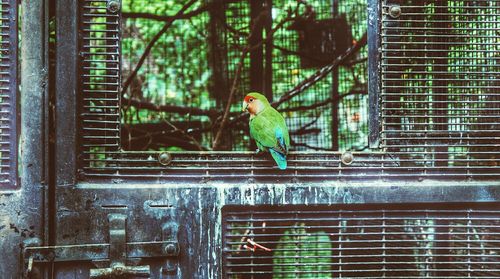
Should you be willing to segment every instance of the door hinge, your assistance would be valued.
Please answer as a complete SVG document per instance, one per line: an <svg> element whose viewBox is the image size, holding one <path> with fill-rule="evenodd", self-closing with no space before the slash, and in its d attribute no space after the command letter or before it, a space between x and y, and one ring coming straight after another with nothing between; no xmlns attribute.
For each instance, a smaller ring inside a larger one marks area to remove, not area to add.
<svg viewBox="0 0 500 279"><path fill-rule="evenodd" d="M30 274L36 264L43 263L69 261L97 261L110 260L110 267L90 269L90 278L113 278L117 276L126 276L149 277L150 269L149 265L131 266L127 265L128 260L147 258L166 258L178 256L180 251L177 239L177 224L168 221L162 228L163 233L162 237L163 241L143 242L126 242L126 224L127 216L123 214L112 213L108 215L109 225L109 243L97 244L64 245L52 246L28 246L24 248L23 254L25 270L25 274Z"/></svg>

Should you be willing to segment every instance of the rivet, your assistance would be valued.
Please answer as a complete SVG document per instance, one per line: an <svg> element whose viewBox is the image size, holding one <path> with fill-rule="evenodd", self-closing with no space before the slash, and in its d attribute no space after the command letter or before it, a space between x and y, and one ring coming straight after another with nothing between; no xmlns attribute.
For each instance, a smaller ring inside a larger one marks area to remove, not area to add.
<svg viewBox="0 0 500 279"><path fill-rule="evenodd" d="M168 254L166 255L171 255L175 254L176 248L174 244L168 244L167 246L166 244L165 251Z"/></svg>
<svg viewBox="0 0 500 279"><path fill-rule="evenodd" d="M399 18L401 14L401 7L398 5L394 5L389 8L389 15L393 18Z"/></svg>
<svg viewBox="0 0 500 279"><path fill-rule="evenodd" d="M344 152L341 156L341 161L344 165L348 165L352 164L352 163L354 159L353 154L351 152L347 151L348 152Z"/></svg>
<svg viewBox="0 0 500 279"><path fill-rule="evenodd" d="M120 9L120 1L116 0L109 0L107 3L107 10L111 13L117 13Z"/></svg>
<svg viewBox="0 0 500 279"><path fill-rule="evenodd" d="M163 152L158 155L158 160L161 165L165 165L165 166L170 164L172 160L172 157L170 153L166 152Z"/></svg>

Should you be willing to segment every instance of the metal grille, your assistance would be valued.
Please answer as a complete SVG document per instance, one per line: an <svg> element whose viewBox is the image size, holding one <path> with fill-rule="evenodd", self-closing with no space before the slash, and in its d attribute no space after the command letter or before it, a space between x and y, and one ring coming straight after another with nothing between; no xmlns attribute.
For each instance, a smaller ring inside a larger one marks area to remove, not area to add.
<svg viewBox="0 0 500 279"><path fill-rule="evenodd" d="M86 0L81 2L81 52L80 69L82 74L81 93L82 140L83 160L92 166L99 164L99 158L103 158L110 152L118 151L120 147L120 76L120 19L119 14L108 11L107 0Z"/></svg>
<svg viewBox="0 0 500 279"><path fill-rule="evenodd" d="M108 12L105 1L88 1L82 2L81 70L82 74L81 99L83 163L81 167L82 180L118 181L123 178L141 180L190 182L227 180L238 181L317 181L347 179L362 180L382 179L403 180L445 179L450 180L499 180L499 113L498 44L496 40L498 29L499 1L400 1L400 6L391 9L390 1L368 1L377 7L377 29L370 35L382 40L369 55L379 68L365 70L365 49L357 57L338 68L338 94L357 93L339 103L339 127L346 126L349 131L339 134L339 150L360 150L366 148L366 117L367 103L365 77L355 77L352 68L376 74L380 78L370 96L377 96L381 113L371 117L380 123L380 148L354 153L354 163L342 163L340 152L293 152L288 156L289 168L278 175L271 157L247 152L184 152L170 146L156 146L154 150L166 150L170 153L148 151L132 152L130 145L120 146L120 123L128 121L120 118L120 26L125 27L126 44L135 44L134 34L153 26L150 19L129 18L120 25L120 15ZM235 28L241 32L248 32L249 4L244 1L223 3L223 8L199 14L202 24L195 37L185 38L187 42L163 35L157 43L164 49L166 60L154 56L145 66L146 71L139 73L147 86L154 89L153 78L168 78L168 64L174 64L172 44L192 44L191 53L184 47L179 48L179 58L201 55L205 39L215 34L219 37L207 49L218 49L221 53L210 53L209 69L227 81L235 66L236 49L243 39L227 30ZM300 58L284 53L283 48L296 52L296 30L281 30L276 35L272 54L278 53L272 61L290 72L273 72L272 92L275 96L300 79L293 74L301 65ZM190 91L187 84L193 84L197 76L209 73L204 66L195 73L186 74L172 98L164 96L162 105L188 105L196 109L193 92L209 90L205 110L223 107L213 98L218 91L200 86ZM188 133L191 129L210 133L209 116L149 112L148 120L167 119ZM292 107L326 101L332 92L324 89L334 83L327 78L302 95L303 103L293 101L283 107L291 120L299 114ZM352 14L361 14L360 10L346 1L335 1L318 12L320 19L328 18L330 8L346 14L354 39L366 30ZM140 123L143 127L142 141L156 136L180 139L182 135L166 123L162 126L157 123ZM326 119L326 114L334 114L330 102L320 110L312 109L309 114L323 118L307 126L306 131L320 125L324 131L333 131L333 120ZM223 33L212 21L219 17L225 17L224 24L229 25ZM138 58L129 53L124 68L128 72ZM124 113L126 117L145 116L141 108ZM183 24L180 20L169 32L181 34ZM124 1L124 13L136 12L130 2ZM243 136L244 126L235 126L235 139ZM248 90L250 77L243 75L242 89ZM211 138L199 134L192 134L200 143ZM313 137L320 136L323 143L332 141L322 132ZM122 142L134 137L129 134L122 133ZM227 85L219 80L221 88L227 91ZM304 74L311 69L299 69ZM130 104L124 104L124 112ZM165 6L160 11L167 13ZM196 122L199 126L189 126Z"/></svg>
<svg viewBox="0 0 500 279"><path fill-rule="evenodd" d="M435 0L431 1L419 0L393 1L385 0L381 2L382 19L381 28L381 123L382 127L380 148L400 158L415 167L439 169L445 174L460 170L464 172L489 175L493 173L498 174L498 165L500 157L500 87L499 70L500 65L498 35L500 28L500 1Z"/></svg>
<svg viewBox="0 0 500 279"><path fill-rule="evenodd" d="M17 1L13 0L2 0L0 3L0 186L4 185L9 186L15 185L16 181L17 141L16 103L17 101L17 46L18 39L17 22Z"/></svg>
<svg viewBox="0 0 500 279"><path fill-rule="evenodd" d="M398 207L364 206L285 208L281 207L262 208L246 207L223 209L223 271L226 278L409 278L497 278L500 273L500 209L498 204L469 207L447 204L439 206L421 205Z"/></svg>

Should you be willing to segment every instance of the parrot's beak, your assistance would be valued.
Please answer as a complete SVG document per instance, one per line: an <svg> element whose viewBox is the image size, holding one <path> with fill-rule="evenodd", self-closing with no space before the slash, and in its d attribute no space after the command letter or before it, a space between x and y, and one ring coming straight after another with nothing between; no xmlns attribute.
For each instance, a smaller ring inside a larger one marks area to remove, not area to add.
<svg viewBox="0 0 500 279"><path fill-rule="evenodd" d="M243 102L242 110L243 112L247 111L248 107L248 103L244 101Z"/></svg>

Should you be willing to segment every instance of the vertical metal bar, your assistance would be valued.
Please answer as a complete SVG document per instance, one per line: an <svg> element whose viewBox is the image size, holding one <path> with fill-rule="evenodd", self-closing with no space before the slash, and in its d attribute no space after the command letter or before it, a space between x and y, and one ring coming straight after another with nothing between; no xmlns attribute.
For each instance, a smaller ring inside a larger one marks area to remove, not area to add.
<svg viewBox="0 0 500 279"><path fill-rule="evenodd" d="M45 11L45 1L22 1L22 33L23 43L21 47L21 76L22 92L20 100L21 109L21 123L20 146L22 152L20 168L23 174L20 179L23 187L30 188L36 188L46 182L44 168L46 140L44 133L46 117L44 107L47 95L47 69L48 65L47 56L47 41L45 25L47 21ZM37 208L34 201L29 207Z"/></svg>
<svg viewBox="0 0 500 279"><path fill-rule="evenodd" d="M209 59L209 66L212 72L212 86L210 86L210 93L216 102L218 108L223 108L225 97L229 94L227 68L227 43L224 34L225 31L224 26L226 23L225 6L222 0L212 0L214 7L213 9L209 9L210 16L209 29L209 49L208 53Z"/></svg>
<svg viewBox="0 0 500 279"><path fill-rule="evenodd" d="M268 36L269 38L265 43L264 71L263 74L263 93L271 102L273 99L273 90L272 86L273 82L273 39L274 35L269 37L269 35L272 31L272 27L273 21L272 14L273 0L265 0L264 4L266 4L264 8L268 10L267 16L264 28L265 28L266 40Z"/></svg>
<svg viewBox="0 0 500 279"><path fill-rule="evenodd" d="M332 107L331 130L331 145L332 143L331 149L335 150L339 150L339 116L338 114L340 101L338 97L339 95L339 68L337 65L332 72L332 86L331 95L332 101L331 105ZM338 0L332 0L332 14L335 19L338 15Z"/></svg>
<svg viewBox="0 0 500 279"><path fill-rule="evenodd" d="M252 49L250 52L250 90L252 91L263 92L263 76L264 70L263 47L262 43L260 46L256 47L263 39L263 31L264 25L262 17L264 12L264 0L254 0L250 2L250 29L251 35L249 38L249 45Z"/></svg>
<svg viewBox="0 0 500 279"><path fill-rule="evenodd" d="M368 82L369 104L369 144L370 148L378 148L380 141L381 124L380 121L380 92L381 88L380 83L380 33L381 25L380 0L368 0L368 26L367 30L368 34Z"/></svg>
<svg viewBox="0 0 500 279"><path fill-rule="evenodd" d="M438 58L433 59L433 64L432 71L435 73L432 77L432 86L433 84L432 93L436 95L433 98L432 109L433 121L435 123L434 130L443 131L447 131L447 103L448 81L445 79L450 77L446 73L448 70L448 57L450 46L447 42L450 39L446 37L435 36L433 42L435 43L434 52L430 53ZM447 20L449 20L448 11L448 0L440 0L435 2L437 7L436 12L437 16L434 17L435 23L432 25L437 28L447 28L448 26ZM436 152L435 157L437 160L434 165L437 166L448 166L448 147L444 146L437 146L434 151Z"/></svg>
<svg viewBox="0 0 500 279"><path fill-rule="evenodd" d="M17 0L10 0L9 17L9 58L10 62L9 69L9 84L10 111L11 109L9 120L10 135L9 140L9 183L13 186L17 185L17 144L18 130L17 103L17 92L18 77L17 72L18 30L17 18L18 16L18 7Z"/></svg>
<svg viewBox="0 0 500 279"><path fill-rule="evenodd" d="M339 250L338 257L338 278L343 278L343 274L342 276L343 271L342 267L343 261L343 251L342 253L343 246L342 248L343 240L342 231L343 227L342 212L341 210L338 214L338 252ZM347 224L346 222L346 226L347 228Z"/></svg>
<svg viewBox="0 0 500 279"><path fill-rule="evenodd" d="M78 98L79 86L78 43L79 39L78 26L79 11L77 0L69 0L67 1L57 1L56 6L56 78L55 85L56 89L55 146L56 185L71 185L75 183L77 166L77 133L80 129L80 125L78 119L79 111Z"/></svg>
<svg viewBox="0 0 500 279"><path fill-rule="evenodd" d="M65 1L56 1L56 39L55 70L55 111L54 136L55 140L54 147L54 169L53 173L54 177L54 185L50 185L49 198L49 216L48 220L49 238L49 245L57 245L57 219L56 215L57 209L58 199L57 195L59 187L70 186L76 184L78 161L77 157L79 142L78 132L81 128L81 121L78 121L80 112L79 87L80 74L79 69L79 38L78 25L79 15L78 0L69 0Z"/></svg>
<svg viewBox="0 0 500 279"><path fill-rule="evenodd" d="M48 143L47 132L48 106L48 9L48 0L23 0L21 4L21 37L23 41L21 45L21 55L20 80L21 84L20 105L20 127L19 146L22 152L20 152L19 169L22 174L19 180L22 192L22 200L17 205L26 210L22 218L15 223L18 227L33 227L36 238L29 238L38 245L46 245L46 237L44 228L46 224L46 206L45 202L48 179L47 174L47 149ZM12 1L13 6L17 5L17 1Z"/></svg>
<svg viewBox="0 0 500 279"><path fill-rule="evenodd" d="M13 188L17 186L17 142L19 117L17 117L17 92L18 84L17 65L18 57L17 53L18 43L18 25L17 20L18 12L17 1L13 0L3 0L1 3L1 14L2 33L0 61L0 91L1 121L0 145L1 149L0 164L0 190L8 188Z"/></svg>

